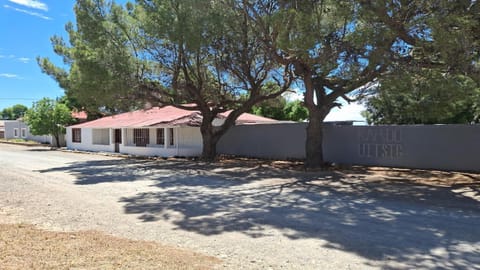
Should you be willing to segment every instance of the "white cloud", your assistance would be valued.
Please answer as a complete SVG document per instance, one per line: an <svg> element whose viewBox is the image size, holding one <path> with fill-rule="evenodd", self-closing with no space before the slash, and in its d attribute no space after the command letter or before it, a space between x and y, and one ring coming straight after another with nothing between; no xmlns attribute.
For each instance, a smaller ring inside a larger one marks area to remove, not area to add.
<svg viewBox="0 0 480 270"><path fill-rule="evenodd" d="M10 2L30 8L43 10L44 11L48 11L48 7L46 4L36 0L9 0Z"/></svg>
<svg viewBox="0 0 480 270"><path fill-rule="evenodd" d="M349 104L343 104L341 108L333 108L324 121L346 121L350 120L366 122L366 119L360 113L366 109L362 104L358 103L353 103ZM283 95L287 101L303 100L304 97L302 92L299 90L295 90L297 91L287 92Z"/></svg>
<svg viewBox="0 0 480 270"><path fill-rule="evenodd" d="M8 55L0 55L0 59L13 59L17 61L19 61L23 63L28 63L33 59L26 57L18 57L12 54Z"/></svg>
<svg viewBox="0 0 480 270"><path fill-rule="evenodd" d="M24 13L29 15L34 16L47 20L51 20L53 19L49 17L39 13L26 10L13 7L8 5L5 5L2 7L14 10L18 12Z"/></svg>
<svg viewBox="0 0 480 270"><path fill-rule="evenodd" d="M11 55L0 55L0 58L5 58L10 59L15 58L15 55L9 54Z"/></svg>
<svg viewBox="0 0 480 270"><path fill-rule="evenodd" d="M349 104L345 104L340 108L336 108L332 109L330 113L326 117L325 121L346 121L348 120L361 121L365 122L366 121L364 117L360 115L362 111L366 110L366 109L362 104L356 103L353 103Z"/></svg>
<svg viewBox="0 0 480 270"><path fill-rule="evenodd" d="M286 100L290 102L299 100L303 100L304 98L303 93L298 89L293 89L292 91L288 91L282 94L282 95Z"/></svg>
<svg viewBox="0 0 480 270"><path fill-rule="evenodd" d="M29 63L31 59L26 57L21 57L16 59L19 61L25 63Z"/></svg>
<svg viewBox="0 0 480 270"><path fill-rule="evenodd" d="M6 73L0 73L0 77L7 78L11 78L18 79L22 78L20 76L16 74Z"/></svg>
<svg viewBox="0 0 480 270"><path fill-rule="evenodd" d="M325 121L360 121L364 123L357 122L356 125L361 124L366 124L366 119L360 114L367 109L360 103L352 103L348 104L341 100L342 106L341 108L333 108L327 116ZM297 88L290 92L287 92L282 95L287 101L294 101L299 100L303 101L304 97L303 93Z"/></svg>

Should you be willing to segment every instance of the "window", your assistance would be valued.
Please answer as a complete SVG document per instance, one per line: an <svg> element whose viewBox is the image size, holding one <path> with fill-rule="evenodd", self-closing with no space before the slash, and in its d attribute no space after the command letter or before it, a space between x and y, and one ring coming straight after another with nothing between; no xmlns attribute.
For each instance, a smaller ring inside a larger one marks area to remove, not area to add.
<svg viewBox="0 0 480 270"><path fill-rule="evenodd" d="M81 129L79 128L72 128L72 142L79 143L81 143Z"/></svg>
<svg viewBox="0 0 480 270"><path fill-rule="evenodd" d="M169 130L169 145L173 146L174 144L174 129L172 128L167 129Z"/></svg>
<svg viewBox="0 0 480 270"><path fill-rule="evenodd" d="M14 128L14 137L18 137L18 128Z"/></svg>
<svg viewBox="0 0 480 270"><path fill-rule="evenodd" d="M22 138L26 138L26 128L22 128L21 131L21 136Z"/></svg>
<svg viewBox="0 0 480 270"><path fill-rule="evenodd" d="M109 145L110 143L110 136L109 129L93 129L92 132L92 143L98 145Z"/></svg>
<svg viewBox="0 0 480 270"><path fill-rule="evenodd" d="M162 128L157 128L156 133L157 133L156 144L159 145L164 145L165 143L165 130Z"/></svg>
<svg viewBox="0 0 480 270"><path fill-rule="evenodd" d="M141 129L134 129L134 144L137 146L141 146L145 147L149 142L149 129L143 128Z"/></svg>

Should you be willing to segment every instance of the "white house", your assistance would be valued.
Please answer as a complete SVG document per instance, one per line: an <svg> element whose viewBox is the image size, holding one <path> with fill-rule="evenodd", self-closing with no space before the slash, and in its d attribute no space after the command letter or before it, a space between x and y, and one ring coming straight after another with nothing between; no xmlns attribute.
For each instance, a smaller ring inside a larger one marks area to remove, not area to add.
<svg viewBox="0 0 480 270"><path fill-rule="evenodd" d="M96 120L67 127L67 148L74 150L114 152L137 155L169 157L178 156L199 156L202 151L202 137L200 131L201 115L199 111L192 111L180 109L172 106L167 106L160 108L156 107L146 110L139 110L101 118ZM277 120L245 113L237 119L237 124L271 123ZM214 121L214 125L220 125L228 112L222 115Z"/></svg>
<svg viewBox="0 0 480 270"><path fill-rule="evenodd" d="M0 121L0 139L22 139L34 141L41 143L45 143L54 144L54 141L51 136L47 135L36 136L31 134L28 125L20 119L18 120L4 120Z"/></svg>

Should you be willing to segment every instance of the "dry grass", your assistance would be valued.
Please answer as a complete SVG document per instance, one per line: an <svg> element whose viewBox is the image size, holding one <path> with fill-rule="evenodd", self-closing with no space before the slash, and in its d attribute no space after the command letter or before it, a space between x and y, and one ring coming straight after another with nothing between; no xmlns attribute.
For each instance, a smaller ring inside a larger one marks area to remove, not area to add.
<svg viewBox="0 0 480 270"><path fill-rule="evenodd" d="M404 179L407 183L445 187L453 187L459 185L480 185L480 173L448 171L400 168L379 167L357 166L344 166L338 165L327 168L323 173L336 173L347 176L356 175L361 175L367 177L365 180L369 178L377 179L380 178L387 180L394 178L399 179ZM218 162L224 165L253 166L283 170L299 171L300 172L305 171L303 161L287 161L265 160L250 158L222 157ZM320 170L314 172L320 172Z"/></svg>
<svg viewBox="0 0 480 270"><path fill-rule="evenodd" d="M0 269L210 269L220 261L214 257L210 257L189 251L163 246L153 242L136 241L114 237L96 231L72 232L53 232L37 229L30 225L16 224L0 224Z"/></svg>
<svg viewBox="0 0 480 270"><path fill-rule="evenodd" d="M367 168L367 172L372 175L384 176L386 179L391 178L400 178L415 184L428 185L442 187L454 187L460 185L472 185L476 186L480 184L480 174L476 173L472 173L449 171L428 170L412 169L396 168L374 167Z"/></svg>
<svg viewBox="0 0 480 270"><path fill-rule="evenodd" d="M0 142L15 144L24 145L38 146L43 145L40 143L35 141L27 140L19 138L15 138L17 139L0 139Z"/></svg>

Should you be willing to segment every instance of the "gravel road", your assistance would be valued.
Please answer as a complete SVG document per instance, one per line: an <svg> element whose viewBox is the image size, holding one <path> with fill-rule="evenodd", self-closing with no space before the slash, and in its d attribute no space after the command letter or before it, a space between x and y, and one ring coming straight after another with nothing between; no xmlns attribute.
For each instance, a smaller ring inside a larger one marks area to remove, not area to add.
<svg viewBox="0 0 480 270"><path fill-rule="evenodd" d="M223 260L219 268L236 269L480 269L480 198L474 195L465 196L455 188L412 185L395 178L383 179L367 174L344 174L337 172L298 172L251 165L227 164L204 164L197 162L178 160L147 160L118 158L99 155L52 151L43 147L29 147L0 144L0 223L26 222L45 229L62 231L81 230L100 230L116 236L134 239L151 240L215 256Z"/></svg>

